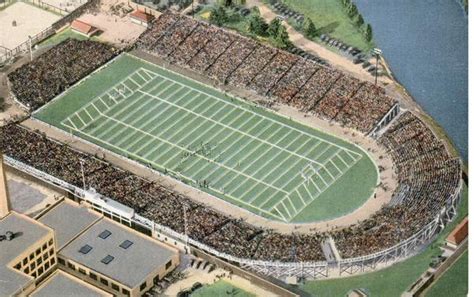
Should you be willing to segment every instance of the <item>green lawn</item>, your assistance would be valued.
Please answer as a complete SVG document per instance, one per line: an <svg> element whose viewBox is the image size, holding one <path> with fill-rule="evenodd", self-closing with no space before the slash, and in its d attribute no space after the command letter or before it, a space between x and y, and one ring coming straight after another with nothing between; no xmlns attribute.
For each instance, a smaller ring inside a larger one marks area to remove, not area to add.
<svg viewBox="0 0 474 297"><path fill-rule="evenodd" d="M459 213L456 218L425 251L418 255L380 271L352 277L331 280L317 281L310 281L301 286L301 289L314 296L323 297L327 296L332 297L344 296L350 289L365 288L370 294L370 296L385 297L398 297L428 268L431 261L441 254L440 246L444 244L444 240L447 236L454 228L468 213L468 190L464 185L462 193L462 200L459 209ZM441 295L439 296L456 296L458 295ZM464 280L457 283L464 283Z"/></svg>
<svg viewBox="0 0 474 297"><path fill-rule="evenodd" d="M467 295L468 289L468 252L466 251L439 279L430 287L425 296L430 297L442 297L446 296L455 297L463 297Z"/></svg>
<svg viewBox="0 0 474 297"><path fill-rule="evenodd" d="M89 39L89 38L83 35L73 32L69 26L68 28L63 30L64 31L59 32L38 44L40 47L45 46L50 46L58 44L63 41L69 38L71 38L79 40L84 40ZM90 39L98 41L98 38L95 36Z"/></svg>
<svg viewBox="0 0 474 297"><path fill-rule="evenodd" d="M191 296L194 297L224 297L228 296L241 297L252 297L257 295L255 295L234 286L231 284L223 280L222 280L210 285L206 285L199 289L193 292Z"/></svg>
<svg viewBox="0 0 474 297"><path fill-rule="evenodd" d="M327 34L344 42L349 45L357 47L364 51L368 51L374 47L373 42L367 42L363 34L350 18L346 14L340 0L300 0L296 1L292 0L282 0L282 2L290 8L303 14L311 19L314 23L320 34ZM313 40L319 43L319 38L317 37Z"/></svg>
<svg viewBox="0 0 474 297"><path fill-rule="evenodd" d="M106 67L44 107L33 115L37 118L126 157L135 160L231 203L267 218L283 221L300 222L319 221L341 216L353 211L370 198L378 181L378 172L376 166L364 151L359 147L323 132L301 124L197 82L141 60L126 53Z"/></svg>

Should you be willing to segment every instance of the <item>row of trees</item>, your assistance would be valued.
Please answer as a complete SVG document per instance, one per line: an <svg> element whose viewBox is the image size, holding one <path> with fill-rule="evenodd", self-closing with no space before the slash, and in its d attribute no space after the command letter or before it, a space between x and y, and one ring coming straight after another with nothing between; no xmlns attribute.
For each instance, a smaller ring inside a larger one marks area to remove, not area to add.
<svg viewBox="0 0 474 297"><path fill-rule="evenodd" d="M271 43L280 48L285 49L291 48L293 46L289 38L286 28L278 18L273 19L268 25L261 15L257 7L253 7L251 14L247 18L247 31L253 35L270 39ZM232 1L228 0L222 0L223 5L218 5L212 9L209 19L210 22L216 25L221 26L225 25L227 22L231 22L231 17L226 9L226 4L232 5ZM315 32L317 29L313 28Z"/></svg>
<svg viewBox="0 0 474 297"><path fill-rule="evenodd" d="M362 31L367 41L371 41L373 37L372 28L370 24L363 26L365 22L364 18L362 16L359 12L356 5L351 1L353 0L341 0L343 6L349 18L353 19L357 27L359 27Z"/></svg>

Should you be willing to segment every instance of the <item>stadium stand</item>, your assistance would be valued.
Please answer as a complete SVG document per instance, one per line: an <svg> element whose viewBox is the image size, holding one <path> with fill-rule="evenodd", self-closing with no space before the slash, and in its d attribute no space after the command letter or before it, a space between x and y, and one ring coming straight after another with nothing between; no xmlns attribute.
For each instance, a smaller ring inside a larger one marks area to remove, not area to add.
<svg viewBox="0 0 474 297"><path fill-rule="evenodd" d="M370 83L364 83L340 72L299 56L261 44L256 41L221 28L182 15L166 12L160 16L150 29L141 34L136 44L136 48L161 57L179 65L237 87L245 87L262 96L270 96L277 101L356 129L364 133L370 133L397 102L384 94L383 90Z"/></svg>
<svg viewBox="0 0 474 297"><path fill-rule="evenodd" d="M87 40L81 41L74 39L67 39L33 60L32 62L26 64L10 73L8 77L13 95L18 101L30 110L35 110L45 104L64 91L69 87L117 55L119 51L111 46L101 43Z"/></svg>
<svg viewBox="0 0 474 297"><path fill-rule="evenodd" d="M409 111L398 118L378 141L388 149L398 171L399 187L395 192L390 205L384 207L368 219L350 227L325 233L299 234L280 234L266 229L262 229L230 217L159 185L117 168L108 163L70 148L66 145L53 141L38 133L13 124L2 127L0 131L0 148L6 155L76 186L82 187L82 177L79 168L82 159L85 172L87 186L95 189L101 194L133 208L140 215L181 233L185 232L184 214L187 214L188 236L222 252L241 258L290 262L324 260L321 244L327 236L332 236L342 257L347 258L366 255L386 249L412 236L436 216L460 184L461 172L460 159L450 157L444 146L424 123Z"/></svg>

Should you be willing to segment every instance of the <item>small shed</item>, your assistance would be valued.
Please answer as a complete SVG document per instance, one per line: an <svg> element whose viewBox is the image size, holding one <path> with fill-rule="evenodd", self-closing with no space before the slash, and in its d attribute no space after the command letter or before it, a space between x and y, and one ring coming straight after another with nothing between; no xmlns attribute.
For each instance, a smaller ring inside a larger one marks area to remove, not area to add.
<svg viewBox="0 0 474 297"><path fill-rule="evenodd" d="M77 19L73 21L71 25L71 29L75 32L85 36L88 37L90 37L94 35L99 31L98 28L95 27L91 25Z"/></svg>
<svg viewBox="0 0 474 297"><path fill-rule="evenodd" d="M464 240L468 235L468 218L466 217L462 222L457 225L454 229L448 236L446 240L447 245L455 249L458 245L464 241Z"/></svg>
<svg viewBox="0 0 474 297"><path fill-rule="evenodd" d="M134 12L130 14L130 18L132 22L143 26L147 27L151 24L154 19L154 16L143 11L139 10L135 10Z"/></svg>

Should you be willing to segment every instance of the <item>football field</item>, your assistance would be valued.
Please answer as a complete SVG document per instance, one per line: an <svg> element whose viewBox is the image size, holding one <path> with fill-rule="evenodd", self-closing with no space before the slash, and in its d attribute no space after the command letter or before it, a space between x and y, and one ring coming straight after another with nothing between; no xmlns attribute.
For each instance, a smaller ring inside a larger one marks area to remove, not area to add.
<svg viewBox="0 0 474 297"><path fill-rule="evenodd" d="M124 55L36 113L36 117L105 148L141 163L245 209L268 218L288 222L314 221L342 215L358 207L371 195L378 179L378 175L374 164L360 148L317 130L305 126L205 85L129 55Z"/></svg>

